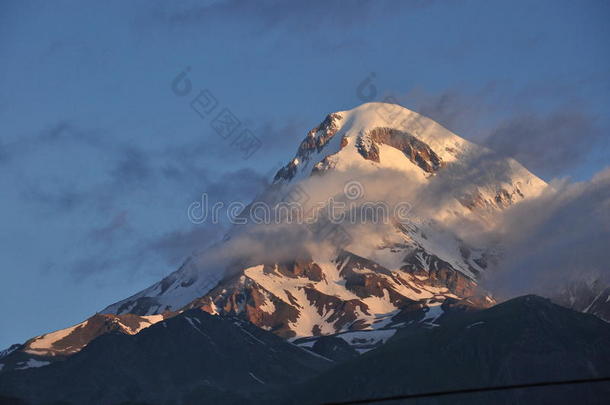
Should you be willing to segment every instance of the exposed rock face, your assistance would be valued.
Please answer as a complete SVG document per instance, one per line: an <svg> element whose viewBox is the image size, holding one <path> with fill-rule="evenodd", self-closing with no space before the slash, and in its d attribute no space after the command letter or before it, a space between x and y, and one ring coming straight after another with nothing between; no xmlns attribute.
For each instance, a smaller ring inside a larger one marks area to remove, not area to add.
<svg viewBox="0 0 610 405"><path fill-rule="evenodd" d="M610 287L605 289L595 297L589 306L585 308L584 312L593 314L599 317L607 322L610 322Z"/></svg>
<svg viewBox="0 0 610 405"><path fill-rule="evenodd" d="M127 334L135 334L147 327L170 316L170 312L166 314L146 317L132 314L117 315L107 314L97 314L93 316L86 321L74 327L62 330L31 339L24 344L23 350L32 354L51 356L72 354L79 351L93 339L103 334L111 332L115 332Z"/></svg>
<svg viewBox="0 0 610 405"><path fill-rule="evenodd" d="M312 175L320 175L334 168L335 167L335 163L332 158L335 155L329 155L331 156L324 157L320 162L316 163L312 169Z"/></svg>
<svg viewBox="0 0 610 405"><path fill-rule="evenodd" d="M557 303L572 309L595 315L610 323L610 288L601 278L587 282L573 282L568 284L565 288L552 298Z"/></svg>
<svg viewBox="0 0 610 405"><path fill-rule="evenodd" d="M399 150L415 164L427 173L433 173L439 170L443 164L442 160L428 145L409 133L392 128L381 127L373 129L359 139L358 150L364 158L372 161L379 162L379 151L378 144L384 144L390 146ZM366 148L362 137L368 137L370 144Z"/></svg>
<svg viewBox="0 0 610 405"><path fill-rule="evenodd" d="M279 170L274 179L274 181L280 180L281 179L288 180L292 179L295 175L297 170L297 166L294 161L289 163L285 166Z"/></svg>
<svg viewBox="0 0 610 405"><path fill-rule="evenodd" d="M432 305L439 308L449 298L455 301L478 294L476 283L437 257L426 258L429 266L423 267L418 256L413 252L405 254L403 267L397 271L392 271L373 261L343 250L330 262L319 263L312 259L304 259L283 263L266 264L247 269L242 273L225 280L203 297L192 302L186 308L200 308L210 313L237 316L286 338L327 335L347 331L374 329L400 323L406 318L422 320ZM480 303L480 309L491 305L494 301L490 299Z"/></svg>
<svg viewBox="0 0 610 405"><path fill-rule="evenodd" d="M408 254L404 260L404 264L401 269L417 277L424 280L431 285L437 287L446 287L455 295L461 297L468 297L475 293L477 286L476 282L452 268L450 264L436 256L428 253L422 249L416 249ZM426 271L421 265L422 259L429 265ZM472 271L476 273L477 269L471 268Z"/></svg>
<svg viewBox="0 0 610 405"><path fill-rule="evenodd" d="M343 118L339 113L333 113L328 115L320 125L309 131L306 138L299 147L297 154L301 158L306 159L314 152L312 151L320 152L329 141L337 132L339 128L338 122Z"/></svg>
<svg viewBox="0 0 610 405"><path fill-rule="evenodd" d="M477 311L483 308L489 308L495 305L495 301L488 296L484 295L474 295L467 298L461 299L457 299L449 298L443 302L441 307L446 313L465 312Z"/></svg>
<svg viewBox="0 0 610 405"><path fill-rule="evenodd" d="M299 314L299 308L289 302L286 302L271 294L252 279L236 275L233 279L214 289L209 293L189 304L186 308L199 308L206 312L213 314L223 314L241 317L264 329L272 332L282 337L293 337L294 333L290 328L290 323L297 321ZM266 312L267 307L273 307L273 311Z"/></svg>
<svg viewBox="0 0 610 405"><path fill-rule="evenodd" d="M22 345L15 347L0 358L0 372L25 369L45 366L54 362L63 360L67 357L79 352L97 337L111 333L133 335L154 324L175 315L175 313L168 312L163 314L150 316L140 316L132 314L117 315L109 314L97 314L85 321L72 327L53 332L30 339Z"/></svg>
<svg viewBox="0 0 610 405"><path fill-rule="evenodd" d="M335 135L339 129L339 121L343 118L339 113L328 114L321 124L309 131L307 135L300 145L295 158L280 170L275 176L274 181L278 181L282 180L287 181L291 180L295 175L297 171L297 165L303 162L307 162L314 153L319 153ZM344 141L346 140L342 138L342 146Z"/></svg>
<svg viewBox="0 0 610 405"><path fill-rule="evenodd" d="M510 193L507 189L500 187L492 198L486 198L482 193L477 191L465 194L459 197L459 202L470 210L481 209L494 209L498 208L501 209L506 208L523 199L524 196L519 188L518 183Z"/></svg>
<svg viewBox="0 0 610 405"><path fill-rule="evenodd" d="M316 340L314 344L312 345L311 350L320 355L338 362L343 362L358 356L360 354L343 339L333 336L323 336Z"/></svg>

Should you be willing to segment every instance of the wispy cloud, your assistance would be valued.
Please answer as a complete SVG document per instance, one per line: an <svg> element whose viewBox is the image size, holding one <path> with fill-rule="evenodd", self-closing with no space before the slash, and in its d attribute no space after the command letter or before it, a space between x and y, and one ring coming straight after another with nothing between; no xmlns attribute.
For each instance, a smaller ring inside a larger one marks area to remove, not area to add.
<svg viewBox="0 0 610 405"><path fill-rule="evenodd" d="M610 251L607 246L610 239L610 167L600 172L589 181L573 183L566 181L555 181L550 189L540 197L518 205L504 214L499 231L504 244L505 255L498 269L488 274L486 284L490 289L505 297L528 293L535 293L547 296L554 296L566 284L577 281L600 279L610 282L610 272L608 266L610 262Z"/></svg>
<svg viewBox="0 0 610 405"><path fill-rule="evenodd" d="M165 19L169 23L181 25L188 24L202 25L228 19L241 21L246 20L256 23L258 32L265 32L274 28L281 26L292 31L310 31L312 26L331 25L342 27L356 27L376 16L383 15L389 15L398 9L426 7L430 2L415 0L404 2L358 0L350 2L348 8L342 1L329 1L317 0L306 2L287 2L275 0L264 0L253 3L245 0L222 0L201 4L200 2L182 5L179 9L168 10L165 6L156 10L157 17Z"/></svg>
<svg viewBox="0 0 610 405"><path fill-rule="evenodd" d="M565 87L553 91L541 89L539 84L530 84L518 92L510 91L502 83L489 83L476 93L455 89L451 89L435 94L414 89L401 97L407 107L412 105L418 112L433 119L459 135L491 149L499 156L514 158L538 176L548 179L565 175L577 167L586 164L591 154L601 150L610 153L608 140L604 135L610 128L606 128L592 106L576 97L573 88ZM550 101L545 111L531 106L550 96L560 99L572 99L572 103L559 105Z"/></svg>
<svg viewBox="0 0 610 405"><path fill-rule="evenodd" d="M131 229L128 218L128 212L124 210L115 215L107 224L100 227L94 228L90 231L89 236L92 241L99 242L106 244L110 244L121 234L130 233Z"/></svg>
<svg viewBox="0 0 610 405"><path fill-rule="evenodd" d="M67 120L61 120L52 124L33 134L20 135L20 136L11 141L4 141L0 146L0 164L8 164L12 160L44 148L56 146L78 145L91 147L97 149L108 149L113 147L113 142L109 142L108 134L104 131L95 129L84 129Z"/></svg>
<svg viewBox="0 0 610 405"><path fill-rule="evenodd" d="M596 118L586 112L575 108L564 109L554 111L547 115L542 115L531 113L517 115L502 123L485 138L484 144L501 155L513 157L534 172L546 177L562 175L575 166L583 163L589 153L598 147L603 139L601 130L596 127Z"/></svg>

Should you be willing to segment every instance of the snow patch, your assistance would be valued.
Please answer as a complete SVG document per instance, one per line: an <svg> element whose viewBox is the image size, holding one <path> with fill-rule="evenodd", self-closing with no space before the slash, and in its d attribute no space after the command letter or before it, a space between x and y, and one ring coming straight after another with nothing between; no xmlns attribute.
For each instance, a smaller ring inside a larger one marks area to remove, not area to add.
<svg viewBox="0 0 610 405"><path fill-rule="evenodd" d="M26 362L23 362L19 363L15 369L18 370L22 370L30 368L37 368L49 365L51 363L48 361L43 361L34 359L30 359Z"/></svg>
<svg viewBox="0 0 610 405"><path fill-rule="evenodd" d="M63 329L43 335L35 338L28 344L25 352L35 354L47 354L54 355L53 345L57 342L63 339L74 332L77 328L85 327L88 322L88 320L68 328Z"/></svg>
<svg viewBox="0 0 610 405"><path fill-rule="evenodd" d="M427 303L428 307L424 318L421 322L430 326L437 326L436 321L444 312L441 306L441 303L435 303L433 304Z"/></svg>
<svg viewBox="0 0 610 405"><path fill-rule="evenodd" d="M367 330L347 332L336 335L336 337L343 339L345 341L359 352L364 353L373 349L386 342L396 333L396 329L379 329L377 330Z"/></svg>
<svg viewBox="0 0 610 405"><path fill-rule="evenodd" d="M266 384L266 383L257 377L251 372L249 372L249 374L253 379L261 384Z"/></svg>

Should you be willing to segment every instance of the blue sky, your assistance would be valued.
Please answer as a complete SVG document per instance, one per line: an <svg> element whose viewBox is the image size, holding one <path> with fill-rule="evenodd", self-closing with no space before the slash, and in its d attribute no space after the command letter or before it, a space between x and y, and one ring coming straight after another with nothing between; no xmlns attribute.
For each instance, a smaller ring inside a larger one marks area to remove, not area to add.
<svg viewBox="0 0 610 405"><path fill-rule="evenodd" d="M456 1L250 2L228 1L143 2L1 2L0 13L0 305L4 310L0 323L0 348L81 321L107 305L144 288L176 268L191 250L203 247L222 236L223 226L192 225L186 215L187 206L205 192L217 201L248 200L264 186L271 170L292 157L301 138L329 112L352 108L363 101L357 90L363 81L372 77L375 101L391 95L407 107L430 116L462 136L513 156L545 180L568 176L576 180L586 180L609 164L608 131L610 124L610 4L604 1ZM261 140L262 147L248 160L189 107L189 97L178 97L171 91L172 80L188 66L194 93L206 89Z"/></svg>

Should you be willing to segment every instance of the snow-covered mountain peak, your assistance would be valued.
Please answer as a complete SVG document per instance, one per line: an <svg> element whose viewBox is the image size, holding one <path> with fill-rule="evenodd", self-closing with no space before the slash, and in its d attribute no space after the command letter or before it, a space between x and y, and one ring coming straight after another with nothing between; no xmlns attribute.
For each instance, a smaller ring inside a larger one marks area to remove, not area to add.
<svg viewBox="0 0 610 405"><path fill-rule="evenodd" d="M355 204L381 203L391 211L399 204L410 206L406 218L391 217L389 222L364 221L337 224L349 237L349 242L338 249L323 234L312 241L308 235L314 233L308 224L295 223L297 238L286 243L286 226L275 233L266 231L275 227L257 223L234 227L224 241L188 259L180 268L149 288L106 308L102 313L119 315L132 314L142 317L140 325L156 314L171 316L191 308L200 308L210 313L238 316L286 338L302 338L339 333L361 339L370 331L386 339L399 327L417 322L429 328L453 307L488 306L495 301L477 288L477 281L496 259L494 249L465 240L460 232L474 224L481 230L494 225L494 220L506 209L538 195L548 186L518 163L462 138L430 119L398 105L382 103L367 103L350 110L328 114L321 123L306 133L296 152L278 172L269 188L254 201L278 201L274 197L285 196L298 187L310 206L336 198ZM262 227L265 243L251 237ZM346 193L348 184L357 186L356 195ZM248 207L241 215L248 217Z"/></svg>
<svg viewBox="0 0 610 405"><path fill-rule="evenodd" d="M434 148L443 159L449 161L454 160L456 151L461 150L472 144L451 132L434 121L416 112L396 104L376 102L363 104L351 110L337 113L345 118L345 126L350 128L345 132L351 137L357 136L359 137L376 128L389 128L410 134Z"/></svg>
<svg viewBox="0 0 610 405"><path fill-rule="evenodd" d="M359 181L366 186L367 178L376 188L381 176L387 190L397 186L399 190L411 189L410 193L400 196L404 201L417 202L411 195L426 195L436 199L442 194L443 206L437 206L435 219L444 221L453 216L468 216L474 210L479 215L505 208L521 200L537 196L547 187L546 183L534 175L513 159L500 156L486 148L467 141L430 119L398 105L383 103L367 103L350 110L331 113L305 136L293 158L274 177L275 184L285 186L298 184L304 186L303 182L313 175L321 175L331 171L351 180ZM317 180L316 193L325 188Z"/></svg>
<svg viewBox="0 0 610 405"><path fill-rule="evenodd" d="M326 249L332 243L321 237L311 246L295 248L294 255L278 259L257 250L239 269L228 262L211 271L201 257L194 257L162 281L131 297L107 308L104 312L148 315L197 307L213 313L239 315L264 328L286 337L299 337L357 330L374 330L400 324L400 319L421 320L433 307L439 310L447 300L462 300L477 294L477 279L494 259L494 253L485 246L475 246L462 240L457 230L466 221L491 224L499 211L539 194L547 185L515 161L495 155L492 151L465 140L432 120L397 104L367 103L350 110L331 113L305 135L295 154L276 175L267 193L284 195L297 186L306 195L309 205L323 203L334 197L341 197L357 204L380 202L391 208L406 201L413 209L406 222L372 223L341 224L351 241L340 250ZM244 233L260 225L234 228L228 241L215 247L244 255L249 253L231 244ZM360 187L358 197L344 195L346 183L355 183ZM222 280L212 284L207 280L213 272L222 273ZM282 244L272 238L265 242L275 247ZM274 201L263 193L262 201ZM488 305L492 300L473 300ZM297 233L308 232L306 228L300 228ZM277 237L284 238L283 228Z"/></svg>

